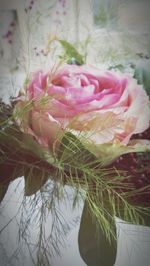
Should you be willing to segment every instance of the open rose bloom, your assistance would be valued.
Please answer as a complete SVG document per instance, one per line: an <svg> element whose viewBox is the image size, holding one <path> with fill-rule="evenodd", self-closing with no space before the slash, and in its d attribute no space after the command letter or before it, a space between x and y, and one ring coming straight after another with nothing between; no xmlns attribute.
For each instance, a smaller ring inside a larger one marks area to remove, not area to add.
<svg viewBox="0 0 150 266"><path fill-rule="evenodd" d="M101 250L100 255L107 252L110 256L99 256L103 265L108 265L103 259L109 257L112 261L110 265L114 265L116 253L116 244L112 238L116 234L114 226L114 216L134 224L144 224L150 226L150 170L149 166L150 156L149 126L150 116L149 98L142 85L138 85L137 81L129 74L105 70L91 66L84 65L80 66L65 64L56 69L51 69L45 73L41 71L34 74L24 88L9 111L7 106L4 108L0 131L0 152L1 156L0 171L0 203L4 197L10 182L19 177L24 177L25 185L24 196L36 195L27 202L34 217L45 223L46 215L54 214L54 227L57 222L55 218L59 217L62 205L58 206L61 201L67 206L75 208L82 199L85 203L81 219L78 242L80 254L85 261L84 257L90 258L89 254L96 254L92 250ZM55 241L47 245L53 234L51 229L49 237L42 236L48 250L43 244L44 252L49 252ZM92 240L89 251L85 249L88 239ZM74 189L71 194L65 185L70 186ZM46 260L51 257L49 253L44 253ZM26 210L26 205L26 198L22 200ZM59 230L55 226L54 233ZM39 218L33 210L39 213ZM100 235L99 240L94 237ZM69 204L64 201L69 199ZM49 179L53 181L48 183ZM54 212L55 208L58 213Z"/></svg>
<svg viewBox="0 0 150 266"><path fill-rule="evenodd" d="M143 132L149 128L150 115L149 102L148 96L141 85L138 85L136 80L132 78L129 74L125 74L111 71L106 71L90 66L64 65L52 74L51 70L47 73L39 72L35 74L26 89L26 94L17 101L16 110L23 110L30 103L28 111L24 113L18 121L22 131L33 136L39 144L48 149L53 150L56 146L58 147L65 132L71 132L78 137L86 147L98 157L101 156L115 158L122 154L131 152L142 151L149 149L149 141L136 139L135 135Z"/></svg>

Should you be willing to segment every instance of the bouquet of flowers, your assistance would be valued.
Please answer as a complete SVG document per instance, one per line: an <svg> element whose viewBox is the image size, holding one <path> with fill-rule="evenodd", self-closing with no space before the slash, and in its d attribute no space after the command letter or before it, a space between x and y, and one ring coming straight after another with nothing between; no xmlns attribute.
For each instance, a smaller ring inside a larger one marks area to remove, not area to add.
<svg viewBox="0 0 150 266"><path fill-rule="evenodd" d="M74 205L76 205L79 194L85 202L79 235L79 243L81 256L86 260L82 245L82 234L81 230L85 225L87 215L91 220L91 224L95 224L105 242L111 253L115 254L116 250L114 242L116 237L115 228L115 215L131 223L149 225L149 205L150 201L149 160L150 149L149 132L150 111L149 104L149 98L142 85L138 84L138 81L129 74L111 70L104 70L100 68L83 64L62 64L45 72L41 70L28 77L17 98L13 99L11 106L7 106L1 102L0 147L0 154L1 158L0 165L0 197L2 201L11 180L24 175L25 183L25 196L31 196L39 191L44 195L46 184L50 178L55 184L59 184L59 192L63 190L66 185L73 187L75 191L74 198ZM114 264L115 255L112 260L110 265Z"/></svg>

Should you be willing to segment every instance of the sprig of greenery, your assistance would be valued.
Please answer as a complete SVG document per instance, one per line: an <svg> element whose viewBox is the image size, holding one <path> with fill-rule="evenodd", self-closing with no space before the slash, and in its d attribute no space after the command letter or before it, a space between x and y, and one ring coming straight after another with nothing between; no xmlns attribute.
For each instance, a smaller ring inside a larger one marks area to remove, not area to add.
<svg viewBox="0 0 150 266"><path fill-rule="evenodd" d="M77 50L73 45L68 42L64 40L58 40L64 49L66 58L67 58L67 62L68 64L73 63L72 61L72 60L76 61L74 63L76 64L83 65L85 63L83 58L84 58Z"/></svg>
<svg viewBox="0 0 150 266"><path fill-rule="evenodd" d="M129 176L124 176L124 172L108 166L106 168L103 158L97 158L94 154L90 152L82 142L80 136L76 137L72 132L65 132L60 144L58 152L54 154L49 150L44 149L30 136L22 132L16 123L17 117L20 119L31 110L33 102L29 102L21 110L14 113L14 108L10 109L7 116L5 112L1 121L0 138L0 152L1 162L0 167L5 164L8 167L12 166L10 175L8 180L4 180L7 184L19 176L24 176L25 180L25 196L35 195L33 205L37 202L36 195L39 190L43 199L49 195L49 200L44 200L44 204L42 208L42 213L48 209L53 212L54 201L64 194L65 185L71 186L74 190L73 209L78 203L78 199L86 200L93 219L97 226L97 230L102 230L106 236L107 240L110 242L116 237L114 229L114 220L116 216L135 224L143 223L142 218L143 214L149 215L149 208L133 204L130 200L133 196L143 192L137 190L128 180ZM54 189L52 193L46 189L49 179L54 180ZM43 228L39 236L40 244L39 248L46 254L43 245L44 241L42 236ZM53 248L58 248L57 243L58 239L57 237L56 242L52 242ZM44 106L47 100L43 99L40 104ZM4 183L0 184L3 188ZM55 234L58 232L55 229ZM53 241L50 236L50 241Z"/></svg>

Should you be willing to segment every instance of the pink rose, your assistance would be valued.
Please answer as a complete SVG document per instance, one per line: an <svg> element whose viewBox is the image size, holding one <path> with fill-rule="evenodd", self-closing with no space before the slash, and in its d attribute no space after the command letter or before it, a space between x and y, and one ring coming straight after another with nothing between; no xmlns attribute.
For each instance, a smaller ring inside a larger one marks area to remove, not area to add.
<svg viewBox="0 0 150 266"><path fill-rule="evenodd" d="M124 74L110 71L106 71L93 67L87 66L65 65L57 70L55 73L49 72L45 74L41 72L36 73L27 88L27 97L18 103L21 106L31 100L31 108L29 109L28 118L22 118L25 122L23 130L34 136L39 143L45 146L51 146L62 136L65 131L70 131L79 136L86 138L90 143L95 145L108 144L117 144L125 146L130 145L130 140L133 135L145 131L149 126L150 117L149 102L148 98L142 86L138 85L136 80L132 78L129 74Z"/></svg>

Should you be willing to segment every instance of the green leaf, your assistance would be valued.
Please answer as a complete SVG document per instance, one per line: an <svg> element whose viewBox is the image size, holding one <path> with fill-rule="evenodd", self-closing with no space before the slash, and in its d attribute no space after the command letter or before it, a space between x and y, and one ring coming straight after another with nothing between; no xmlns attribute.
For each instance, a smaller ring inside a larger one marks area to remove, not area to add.
<svg viewBox="0 0 150 266"><path fill-rule="evenodd" d="M71 60L73 58L76 60L77 64L82 65L85 63L83 59L83 57L76 49L73 45L68 42L64 40L58 40L64 49L66 54L68 58L68 60Z"/></svg>
<svg viewBox="0 0 150 266"><path fill-rule="evenodd" d="M77 165L81 165L81 164L85 165L90 163L90 168L94 167L97 162L98 164L98 161L95 155L93 154L87 149L85 147L80 140L80 138L78 138L73 134L70 132L66 132L63 138L62 139L61 144L59 148L58 156L61 161L65 163L70 163L72 166Z"/></svg>
<svg viewBox="0 0 150 266"><path fill-rule="evenodd" d="M91 266L111 266L115 264L117 249L117 245L116 241L112 239L112 240L113 241L109 242L105 234L101 228L97 228L97 225L95 220L94 222L94 218L91 213L91 209L90 208L87 200L86 199L82 214L80 225L79 233L78 237L79 249L80 254L86 265ZM147 215L143 214L142 217L146 226L150 226L150 219L149 215ZM116 231L115 226L115 220L113 225L114 229L112 230ZM117 216L120 218L122 217Z"/></svg>
<svg viewBox="0 0 150 266"><path fill-rule="evenodd" d="M0 183L0 203L1 203L7 191L9 184L9 182L5 182L4 184L2 183Z"/></svg>
<svg viewBox="0 0 150 266"><path fill-rule="evenodd" d="M115 144L107 143L103 144L95 145L92 143L88 143L84 142L85 147L98 158L100 159L103 165L108 165L110 164L120 156L125 154L132 153L142 152L146 152L150 150L150 142L146 140L140 140L132 139L134 140L130 140L129 144L127 146L116 143Z"/></svg>
<svg viewBox="0 0 150 266"><path fill-rule="evenodd" d="M122 64L118 64L116 65L111 66L108 68L109 70L116 69L122 71L124 70L124 66Z"/></svg>
<svg viewBox="0 0 150 266"><path fill-rule="evenodd" d="M142 63L137 66L135 70L134 76L138 81L139 84L143 84L144 87L147 92L147 93L150 97L150 62L145 62L147 63Z"/></svg>
<svg viewBox="0 0 150 266"><path fill-rule="evenodd" d="M48 179L48 174L46 174L44 170L37 168L33 166L32 168L28 169L25 170L25 176L24 174L25 182L25 196L30 196L34 194L41 189Z"/></svg>
<svg viewBox="0 0 150 266"><path fill-rule="evenodd" d="M110 266L114 265L116 257L116 242L115 240L110 243L106 237L105 233L99 227L97 230L96 222L93 218L87 201L86 200L84 207L82 215L81 220L78 239L79 244L79 248L80 254L82 258L88 266L106 266L104 265Z"/></svg>
<svg viewBox="0 0 150 266"><path fill-rule="evenodd" d="M21 177L23 173L21 165L20 167L17 167L17 162L15 162L16 158L14 154L14 157L13 154L9 154L10 157L7 159L6 160L0 155L1 162L0 163L0 204L3 199L6 193L9 186L10 182L18 178L19 177Z"/></svg>

